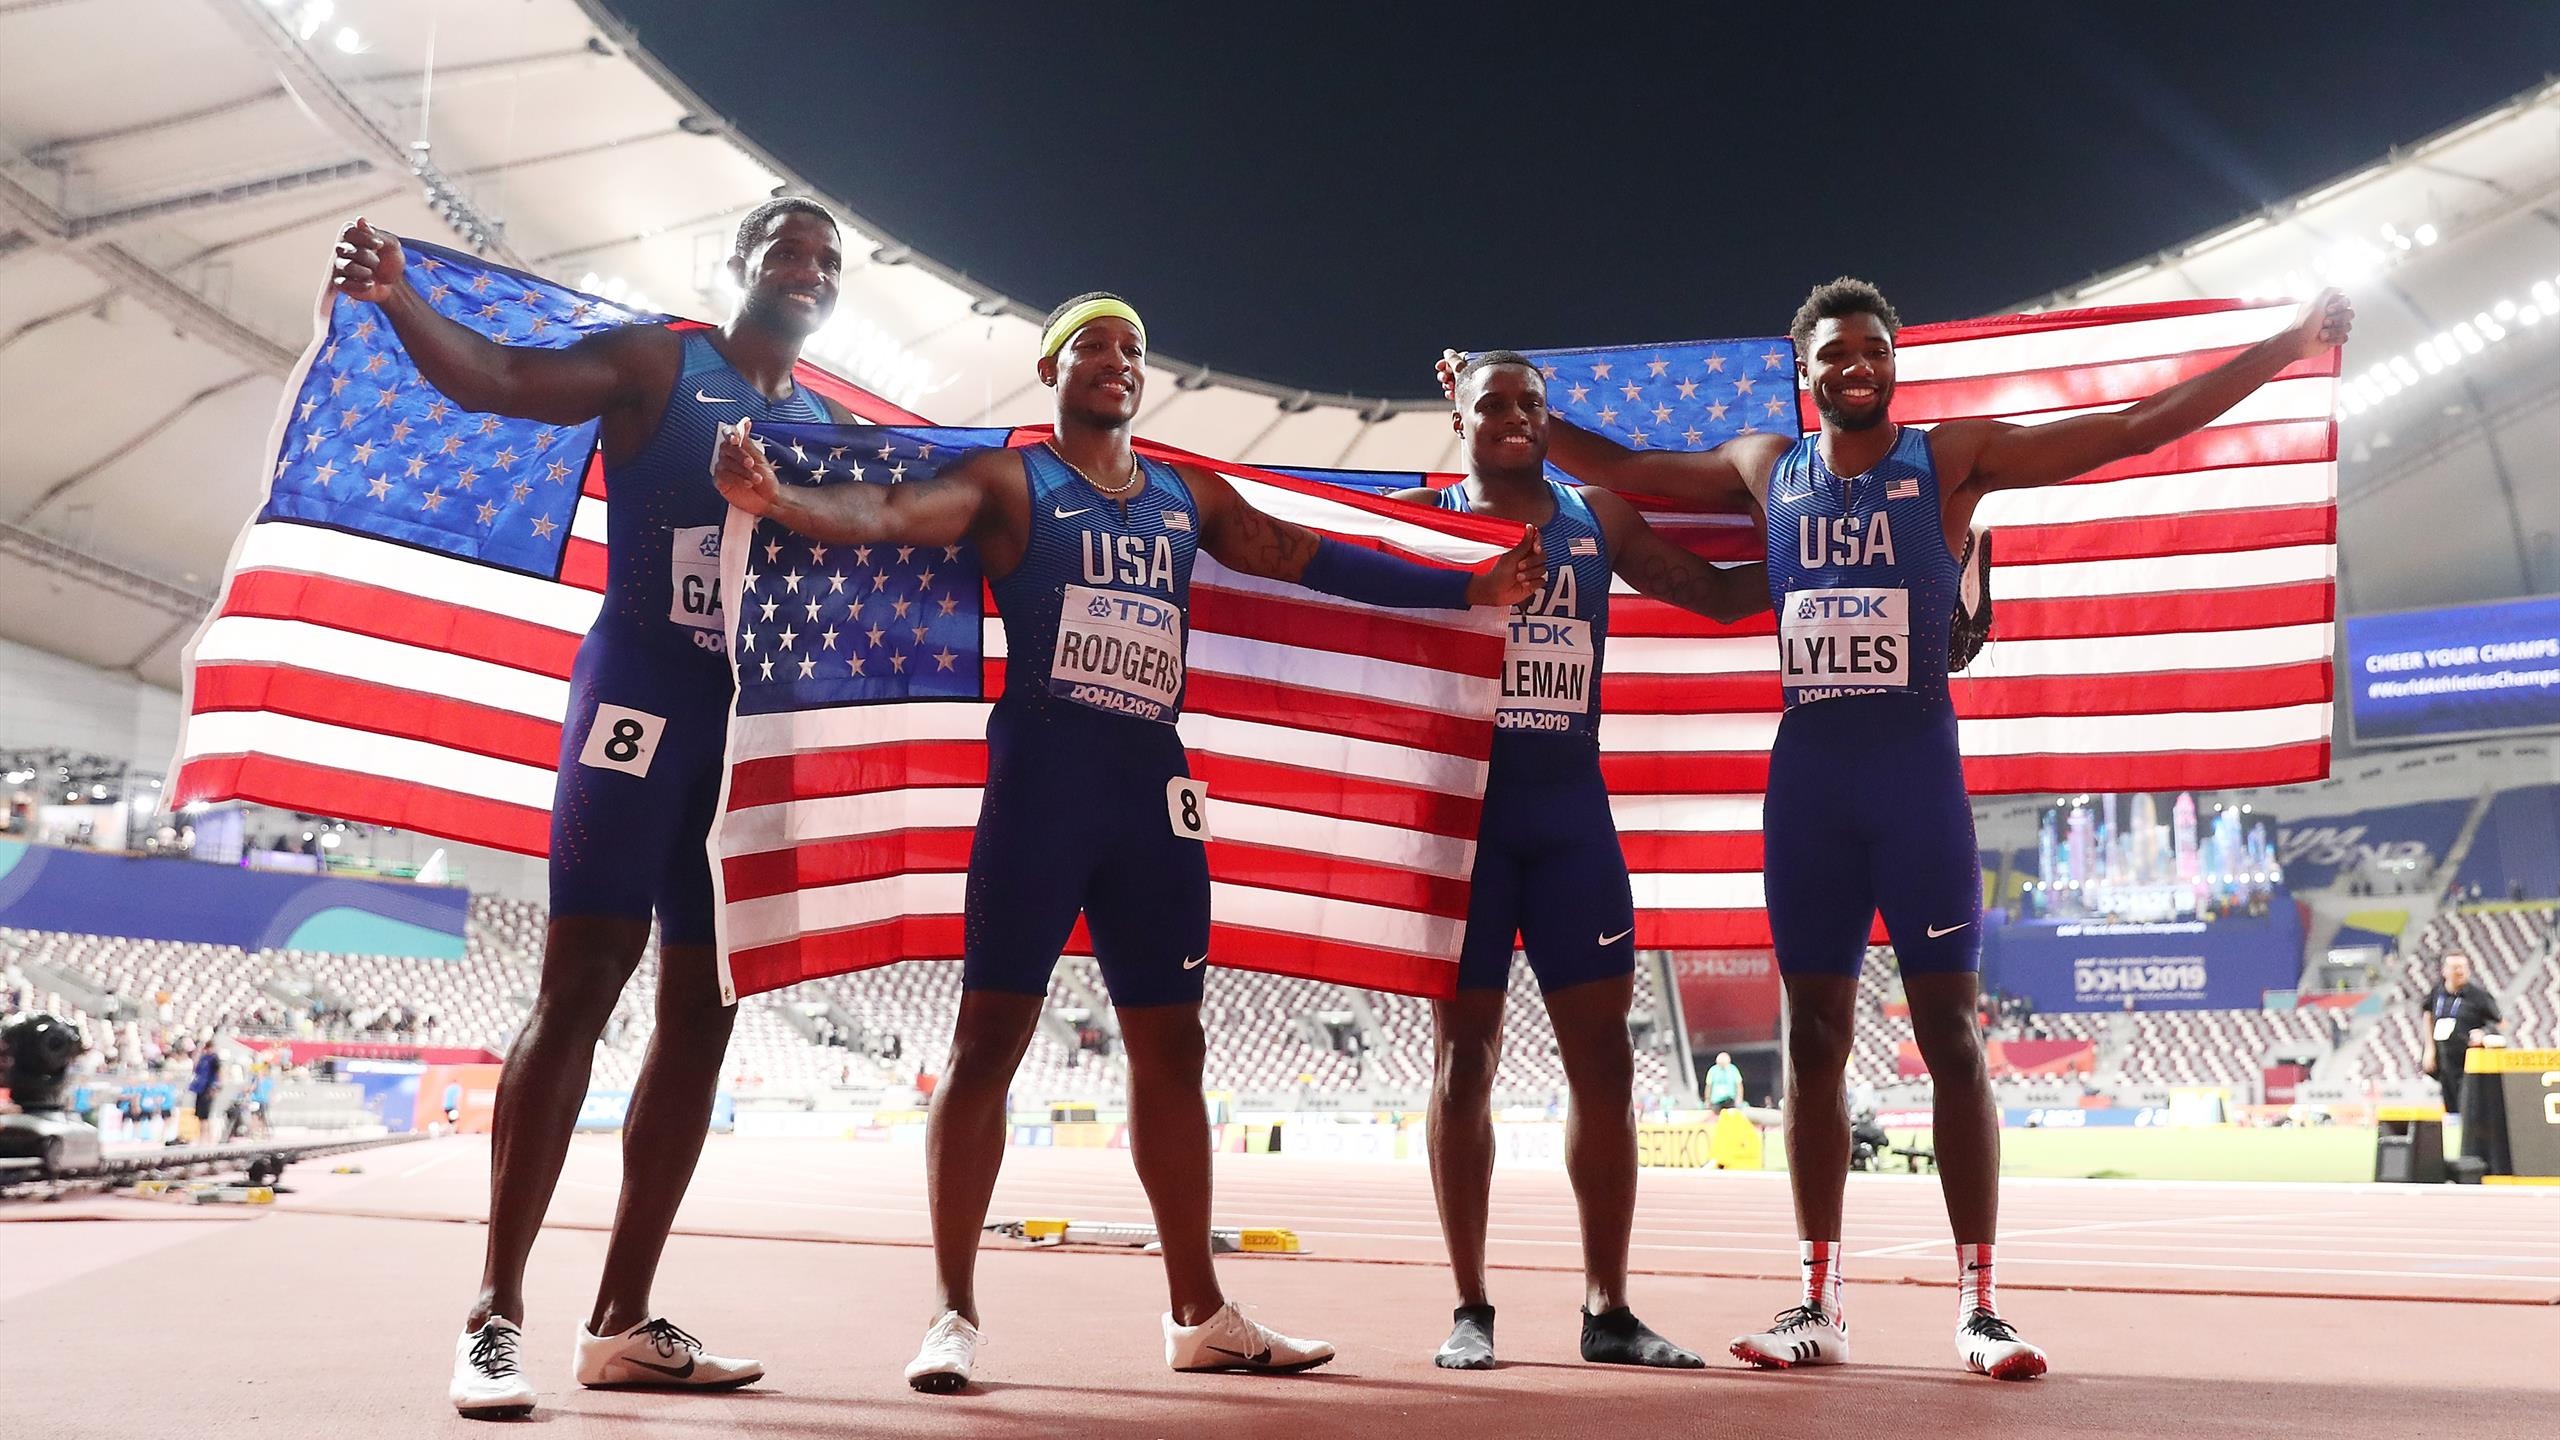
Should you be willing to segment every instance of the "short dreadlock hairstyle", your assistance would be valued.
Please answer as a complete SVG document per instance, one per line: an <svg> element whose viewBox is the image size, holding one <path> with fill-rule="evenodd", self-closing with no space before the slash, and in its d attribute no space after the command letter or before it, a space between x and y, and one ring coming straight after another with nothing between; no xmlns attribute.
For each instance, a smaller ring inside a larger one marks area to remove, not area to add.
<svg viewBox="0 0 2560 1440"><path fill-rule="evenodd" d="M1876 285L1860 279L1843 276L1814 288L1795 314L1789 332L1800 354L1808 348L1811 335L1820 321L1858 314L1875 315L1890 336L1897 336L1901 325L1898 314Z"/></svg>

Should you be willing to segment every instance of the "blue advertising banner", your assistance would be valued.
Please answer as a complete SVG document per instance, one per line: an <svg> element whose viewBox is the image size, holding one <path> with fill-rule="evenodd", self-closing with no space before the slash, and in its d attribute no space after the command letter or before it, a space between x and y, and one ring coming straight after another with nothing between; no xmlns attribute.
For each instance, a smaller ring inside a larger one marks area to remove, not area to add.
<svg viewBox="0 0 2560 1440"><path fill-rule="evenodd" d="M0 927L232 945L248 950L287 949L461 959L470 897L466 889L394 881L276 874L179 858L112 855L0 840Z"/></svg>
<svg viewBox="0 0 2560 1440"><path fill-rule="evenodd" d="M2038 1010L2053 1012L2123 1010L2129 999L2135 1009L2260 1009L2267 990L2290 990L2298 984L2303 958L2303 932L2291 897L2280 891L2267 916L2151 923L2116 923L2082 920L2023 922L1987 927L1983 940L1983 980L2004 994L2029 998Z"/></svg>
<svg viewBox="0 0 2560 1440"><path fill-rule="evenodd" d="M2560 727L2560 597L2544 597L2496 604L2352 617L2345 622L2352 725L2358 742L2444 738L2510 730Z"/></svg>

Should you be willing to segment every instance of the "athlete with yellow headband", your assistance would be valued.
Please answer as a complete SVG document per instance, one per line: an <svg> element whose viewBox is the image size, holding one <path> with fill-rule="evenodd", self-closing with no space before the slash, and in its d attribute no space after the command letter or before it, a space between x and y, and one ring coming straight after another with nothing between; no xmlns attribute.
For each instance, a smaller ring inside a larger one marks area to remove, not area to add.
<svg viewBox="0 0 2560 1440"><path fill-rule="evenodd" d="M1177 1370L1303 1371L1333 1358L1329 1343L1291 1338L1249 1319L1223 1295L1210 1256L1211 1151L1202 1096L1204 1041L1199 1015L1210 926L1210 884L1199 827L1184 829L1168 798L1192 787L1175 722L1184 697L1188 583L1197 551L1232 569L1375 605L1416 608L1511 605L1539 592L1546 568L1534 528L1484 576L1426 566L1329 539L1256 510L1210 470L1137 456L1130 433L1146 380L1144 326L1127 302L1100 292L1073 298L1046 323L1036 373L1057 391L1054 437L1041 445L976 453L933 478L894 486L784 487L742 428L719 445L714 478L731 503L827 544L975 545L1003 618L1007 659L1005 689L990 711L987 774L966 889L963 998L928 1125L928 1187L938 1275L935 1316L906 1378L919 1390L950 1392L968 1385L980 1336L973 1264L1006 1141L1006 1091L1037 1026L1053 966L1081 913L1118 1014L1129 1066L1131 1150L1161 1237L1171 1302L1163 1322L1168 1363ZM1143 612L1150 624L1113 624L1110 617Z"/></svg>

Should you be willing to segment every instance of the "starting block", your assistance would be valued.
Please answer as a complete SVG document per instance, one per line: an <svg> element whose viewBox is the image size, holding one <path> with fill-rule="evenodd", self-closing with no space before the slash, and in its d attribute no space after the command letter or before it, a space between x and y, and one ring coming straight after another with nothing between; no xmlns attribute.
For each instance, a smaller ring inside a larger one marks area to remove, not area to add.
<svg viewBox="0 0 2560 1440"><path fill-rule="evenodd" d="M1154 1250L1161 1248L1158 1231L1151 1222L1097 1222L1042 1218L995 1222L984 1225L984 1232L1023 1242L1036 1249L1069 1245L1118 1247ZM1275 1227L1212 1228L1212 1253L1303 1254L1304 1249L1294 1231Z"/></svg>

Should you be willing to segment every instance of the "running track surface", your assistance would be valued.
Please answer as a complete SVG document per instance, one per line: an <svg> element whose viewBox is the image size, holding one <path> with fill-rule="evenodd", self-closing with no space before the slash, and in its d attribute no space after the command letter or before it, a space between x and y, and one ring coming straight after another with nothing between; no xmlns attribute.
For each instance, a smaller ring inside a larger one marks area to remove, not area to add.
<svg viewBox="0 0 2560 1440"><path fill-rule="evenodd" d="M1858 1363L1838 1371L1758 1374L1731 1365L1721 1345L1793 1297L1793 1229L1781 1177L1649 1170L1643 1179L1633 1300L1650 1324L1710 1356L1708 1372L1638 1373L1580 1365L1574 1354L1578 1259L1570 1194L1560 1171L1509 1169L1496 1176L1492 1255L1503 1370L1456 1376L1428 1365L1452 1302L1421 1165L1222 1156L1217 1223L1293 1227L1311 1254L1222 1260L1228 1290L1280 1329L1335 1340L1343 1357L1304 1377L1177 1377L1162 1367L1157 1265L1134 1252L1030 1252L990 1240L980 1272L989 1343L971 1394L917 1397L898 1381L931 1295L919 1154L888 1143L713 1139L661 1275L659 1306L720 1350L760 1354L773 1372L764 1385L726 1397L583 1392L569 1384L568 1355L600 1264L620 1158L612 1139L577 1141L530 1279L529 1362L557 1436L1373 1436L1436 1440L1607 1428L1611 1437L1840 1431L1885 1422L1912 1440L1944 1435L2308 1436L2539 1428L2560 1401L2560 1192L2018 1180L2006 1186L2001 1255L2005 1312L2055 1357L2052 1377L2003 1386L1954 1367L1948 1233L1931 1180L1857 1176L1849 1199L1849 1309ZM301 1165L271 1210L120 1199L0 1206L0 1309L11 1350L0 1434L27 1438L247 1432L285 1437L489 1433L443 1407L453 1334L479 1268L486 1143L454 1138L357 1157L361 1176ZM1126 1152L1013 1150L990 1217L1145 1218Z"/></svg>

